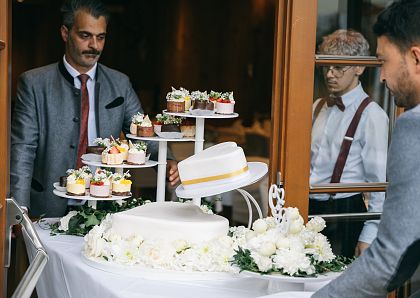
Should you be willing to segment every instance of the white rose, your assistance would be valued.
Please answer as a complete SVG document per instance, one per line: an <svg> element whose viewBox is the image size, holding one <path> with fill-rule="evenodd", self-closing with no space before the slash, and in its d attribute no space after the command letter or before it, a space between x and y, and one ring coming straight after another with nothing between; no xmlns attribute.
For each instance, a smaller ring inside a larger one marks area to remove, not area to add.
<svg viewBox="0 0 420 298"><path fill-rule="evenodd" d="M276 251L276 245L272 242L263 242L259 250L259 253L263 256L269 257L269 256L273 255Z"/></svg>
<svg viewBox="0 0 420 298"><path fill-rule="evenodd" d="M300 215L298 209L299 208L295 208L289 207L288 209L287 207L287 212L289 219L294 220L298 219Z"/></svg>
<svg viewBox="0 0 420 298"><path fill-rule="evenodd" d="M267 230L268 226L266 222L262 219L259 219L254 222L252 227L255 232L259 234L261 234L265 232Z"/></svg>
<svg viewBox="0 0 420 298"><path fill-rule="evenodd" d="M245 236L247 241L248 241L253 238L257 236L257 233L255 231L251 230L248 231L248 233L247 231Z"/></svg>
<svg viewBox="0 0 420 298"><path fill-rule="evenodd" d="M282 248L286 248L286 249L290 247L290 240L288 238L280 236L277 240L276 243L276 247L280 249Z"/></svg>
<svg viewBox="0 0 420 298"><path fill-rule="evenodd" d="M290 224L289 229L289 233L293 234L297 234L300 233L303 227L303 219L299 214L297 218L298 219L293 220Z"/></svg>

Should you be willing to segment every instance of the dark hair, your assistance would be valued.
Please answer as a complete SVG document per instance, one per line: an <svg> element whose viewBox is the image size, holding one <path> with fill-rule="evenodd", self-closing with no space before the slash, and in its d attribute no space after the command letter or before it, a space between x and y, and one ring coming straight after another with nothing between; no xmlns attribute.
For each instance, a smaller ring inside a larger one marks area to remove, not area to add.
<svg viewBox="0 0 420 298"><path fill-rule="evenodd" d="M379 15L376 22L373 27L373 31L378 37L385 36L398 47L401 52L408 50L413 45L420 42L420 0L400 0L394 2L383 11Z"/></svg>
<svg viewBox="0 0 420 298"><path fill-rule="evenodd" d="M61 9L62 15L62 21L63 25L67 27L69 30L74 26L75 13L80 10L84 10L94 17L98 18L102 16L106 18L106 23L108 23L109 17L109 13L104 4L99 0L65 0L62 5Z"/></svg>

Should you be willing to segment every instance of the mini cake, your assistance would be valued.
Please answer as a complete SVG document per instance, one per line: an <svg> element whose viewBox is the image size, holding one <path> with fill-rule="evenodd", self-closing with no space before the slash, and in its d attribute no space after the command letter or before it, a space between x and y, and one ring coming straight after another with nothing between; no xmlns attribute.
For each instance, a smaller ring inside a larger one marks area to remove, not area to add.
<svg viewBox="0 0 420 298"><path fill-rule="evenodd" d="M90 196L94 197L103 198L110 197L110 181L111 173L108 171L102 170L98 170L92 178L91 180L90 187Z"/></svg>
<svg viewBox="0 0 420 298"><path fill-rule="evenodd" d="M141 123L143 121L144 115L142 113L138 112L138 113L132 116L132 121L130 127L130 133L134 135L137 135L137 131L138 127Z"/></svg>
<svg viewBox="0 0 420 298"><path fill-rule="evenodd" d="M213 111L214 109L214 103L210 101L206 91L205 92L195 91L193 92L192 92L191 96L193 100L192 109L195 110L204 110Z"/></svg>
<svg viewBox="0 0 420 298"><path fill-rule="evenodd" d="M191 119L187 118L185 120L184 118L180 126L180 129L183 134L183 137L188 137L190 138L195 137L195 129L196 131L195 121Z"/></svg>
<svg viewBox="0 0 420 298"><path fill-rule="evenodd" d="M91 170L89 166L84 166L78 170L82 173L81 174L80 176L85 180L85 188L88 189L89 189L90 185L90 180L92 176L92 174Z"/></svg>
<svg viewBox="0 0 420 298"><path fill-rule="evenodd" d="M221 114L231 114L234 112L234 108L235 102L233 95L233 92L226 92L221 95L221 99L220 97L216 102L216 113Z"/></svg>
<svg viewBox="0 0 420 298"><path fill-rule="evenodd" d="M169 116L164 120L162 127L161 128L161 132L181 132L180 127L181 121L182 123L182 119L181 117Z"/></svg>
<svg viewBox="0 0 420 298"><path fill-rule="evenodd" d="M242 148L237 146L235 142L225 142L211 147L200 152L178 163L179 176L182 184L185 189L196 189L201 187L216 186L240 180L249 175L248 165Z"/></svg>
<svg viewBox="0 0 420 298"><path fill-rule="evenodd" d="M116 141L118 150L123 154L123 160L126 161L127 161L128 155L129 146L127 140L121 140L121 142L118 138Z"/></svg>
<svg viewBox="0 0 420 298"><path fill-rule="evenodd" d="M197 205L175 202L161 202L157 203L151 203L125 211L113 214L112 230L123 237L127 237L135 235L140 235L143 239L148 240L155 239L153 240L175 241L180 239L195 243L202 241L208 241L221 236L226 236L228 232L229 226L228 220L222 216L206 214Z"/></svg>
<svg viewBox="0 0 420 298"><path fill-rule="evenodd" d="M84 196L85 194L85 181L80 170L74 170L73 169L66 171L70 174L67 177L66 194L70 196Z"/></svg>
<svg viewBox="0 0 420 298"><path fill-rule="evenodd" d="M220 92L218 92L211 90L209 96L209 100L213 102L214 103L215 103L220 99L221 101L222 97L222 93Z"/></svg>
<svg viewBox="0 0 420 298"><path fill-rule="evenodd" d="M172 91L167 93L166 100L167 98L167 110L168 112L172 112L181 113L187 110L187 106L188 106L188 110L191 105L191 100L189 95L189 91L183 88L182 87L178 90L172 87Z"/></svg>
<svg viewBox="0 0 420 298"><path fill-rule="evenodd" d="M122 164L124 160L125 153L121 153L117 146L115 145L111 145L113 146L108 147L103 151L102 156L102 162L103 164L114 165Z"/></svg>
<svg viewBox="0 0 420 298"><path fill-rule="evenodd" d="M146 160L146 154L147 146L145 142L141 142L131 143L131 140L129 144L130 148L128 152L128 157L127 164L139 165L144 164L145 164Z"/></svg>
<svg viewBox="0 0 420 298"><path fill-rule="evenodd" d="M144 137L153 137L154 135L154 131L152 123L147 115L146 115L140 125L137 126L137 136Z"/></svg>
<svg viewBox="0 0 420 298"><path fill-rule="evenodd" d="M156 115L156 119L153 123L154 132L156 133L161 132L161 128L163 123L166 118L167 120L167 115L165 114L158 114Z"/></svg>
<svg viewBox="0 0 420 298"><path fill-rule="evenodd" d="M131 187L132 181L128 179L132 176L127 172L122 175L118 173L113 174L112 177L112 195L121 196L130 196L131 194Z"/></svg>
<svg viewBox="0 0 420 298"><path fill-rule="evenodd" d="M93 141L96 146L88 146L87 153L91 153L101 155L105 149L111 145L111 142L109 138L95 138Z"/></svg>

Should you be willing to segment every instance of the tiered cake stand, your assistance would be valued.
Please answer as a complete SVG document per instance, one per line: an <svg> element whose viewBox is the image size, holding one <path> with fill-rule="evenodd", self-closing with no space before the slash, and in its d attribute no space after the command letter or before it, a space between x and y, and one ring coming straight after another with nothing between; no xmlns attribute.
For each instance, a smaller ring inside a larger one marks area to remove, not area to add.
<svg viewBox="0 0 420 298"><path fill-rule="evenodd" d="M163 113L166 114L175 116L184 117L196 118L196 129L195 138L176 138L171 139L158 137L138 137L132 134L128 134L126 138L148 141L155 141L159 142L158 162L157 185L157 194L156 201L161 202L165 201L165 182L167 158L167 142L184 142L186 141L195 142L194 153L196 154L202 151L204 146L204 135L205 119L224 119L235 118L239 116L238 113L228 114L196 115L194 115L188 112L182 113L174 113L163 110ZM192 197L194 204L199 205L201 204L201 197Z"/></svg>
<svg viewBox="0 0 420 298"><path fill-rule="evenodd" d="M107 198L103 198L93 197L89 195L81 196L71 196L67 195L65 191L61 191L57 188L53 190L54 194L60 197L77 200L84 200L88 201L88 206L92 207L92 208L96 209L97 205L97 201L116 201L126 199L131 196L115 196L113 195ZM158 162L149 160L143 165L132 165L126 164L112 165L104 164L101 162L82 159L82 162L87 165L105 168L114 168L116 173L123 174L124 169L131 169L151 167L157 166Z"/></svg>

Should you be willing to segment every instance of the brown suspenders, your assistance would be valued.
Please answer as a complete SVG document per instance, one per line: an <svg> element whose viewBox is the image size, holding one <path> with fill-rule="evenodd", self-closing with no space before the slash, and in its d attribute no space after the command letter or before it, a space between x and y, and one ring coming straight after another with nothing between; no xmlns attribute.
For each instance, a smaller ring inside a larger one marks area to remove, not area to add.
<svg viewBox="0 0 420 298"><path fill-rule="evenodd" d="M359 106L348 128L340 148L340 152L335 165L331 179L330 183L339 183L342 175L343 171L355 133L361 118L362 113L371 101L368 96L362 102Z"/></svg>
<svg viewBox="0 0 420 298"><path fill-rule="evenodd" d="M335 164L330 183L338 183L340 182L343 171L356 130L360 121L361 116L363 112L368 105L371 101L368 96L362 101L357 110L348 128L342 143L338 157ZM322 98L318 103L314 110L313 119L313 123L314 123L326 101L326 98Z"/></svg>

